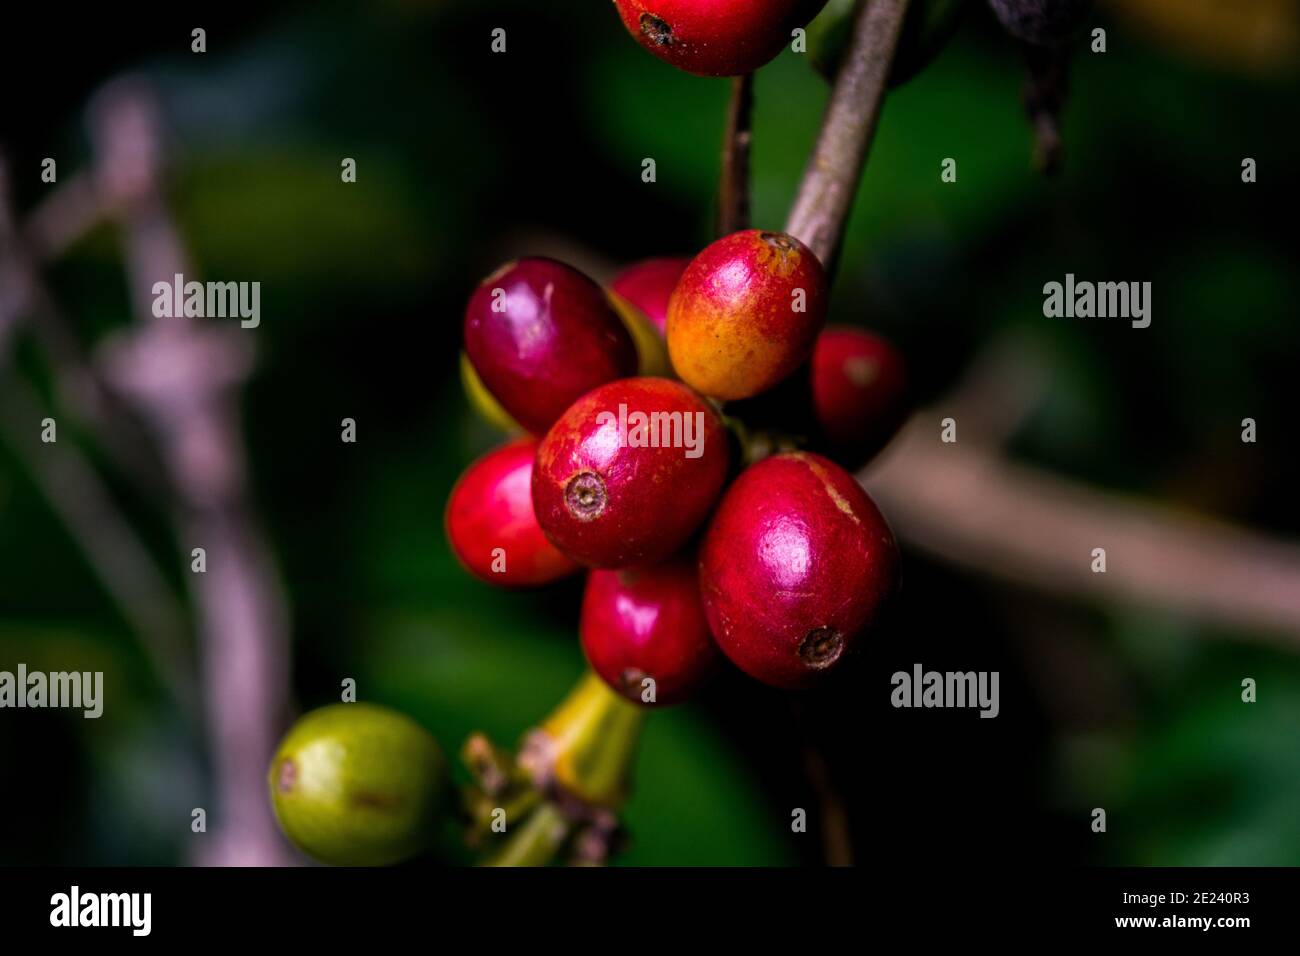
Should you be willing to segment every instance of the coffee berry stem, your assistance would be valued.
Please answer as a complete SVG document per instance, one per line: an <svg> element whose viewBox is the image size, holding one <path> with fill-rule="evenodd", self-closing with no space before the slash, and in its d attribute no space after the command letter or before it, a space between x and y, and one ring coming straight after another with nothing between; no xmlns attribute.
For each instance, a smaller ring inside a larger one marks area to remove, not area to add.
<svg viewBox="0 0 1300 956"><path fill-rule="evenodd" d="M834 272L844 231L867 154L876 127L909 0L863 0L857 9L845 58L836 79L819 134L784 230L802 241L817 255L829 274Z"/></svg>
<svg viewBox="0 0 1300 956"><path fill-rule="evenodd" d="M573 829L573 823L558 806L552 803L543 803L529 816L524 820L499 850L482 861L481 865L489 867L524 867L545 866L558 855Z"/></svg>
<svg viewBox="0 0 1300 956"><path fill-rule="evenodd" d="M628 793L630 775L646 710L625 700L589 670L543 723L525 735L517 756L495 745L481 732L469 735L460 754L474 781L463 793L463 806L468 822L464 841L475 850L491 847L481 864L491 866L532 866L550 864L568 848L567 858L574 863L603 863L619 831L617 814Z"/></svg>
<svg viewBox="0 0 1300 956"><path fill-rule="evenodd" d="M717 235L722 236L748 228L750 224L750 154L752 138L752 125L754 77L752 73L731 78L731 90L722 155L722 167L717 210Z"/></svg>
<svg viewBox="0 0 1300 956"><path fill-rule="evenodd" d="M526 735L518 762L531 776L536 787L567 803L610 809L619 808L627 797L631 769L646 711L625 700L609 688L597 675L588 671L566 698L540 727Z"/></svg>

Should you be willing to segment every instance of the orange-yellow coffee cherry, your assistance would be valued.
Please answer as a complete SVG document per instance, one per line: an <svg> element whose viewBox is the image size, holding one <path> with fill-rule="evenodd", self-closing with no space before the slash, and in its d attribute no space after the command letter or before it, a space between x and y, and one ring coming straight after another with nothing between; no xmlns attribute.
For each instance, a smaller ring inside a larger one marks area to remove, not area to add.
<svg viewBox="0 0 1300 956"><path fill-rule="evenodd" d="M722 400L749 398L774 386L806 360L825 321L827 306L827 276L818 258L798 240L782 233L747 229L721 238L704 249L689 265L677 285L669 305L667 335L670 358L679 377L700 392Z"/></svg>

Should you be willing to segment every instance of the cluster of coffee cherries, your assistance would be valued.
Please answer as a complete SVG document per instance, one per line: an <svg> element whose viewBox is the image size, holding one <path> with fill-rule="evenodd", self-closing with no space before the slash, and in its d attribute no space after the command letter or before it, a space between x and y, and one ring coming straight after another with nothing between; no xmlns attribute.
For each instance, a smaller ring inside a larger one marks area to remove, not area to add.
<svg viewBox="0 0 1300 956"><path fill-rule="evenodd" d="M474 461L452 490L445 516L452 549L471 574L505 587L537 586L587 568L579 634L588 662L610 687L633 702L663 705L686 699L713 672L723 656L757 680L782 688L809 688L835 670L876 619L899 577L897 545L882 515L849 471L887 443L907 412L905 369L897 351L876 335L850 328L826 328L828 281L818 257L791 235L750 229L717 239L692 259L653 259L629 267L605 289L570 265L544 257L510 262L483 280L470 299L464 318L464 375L474 404L528 432Z"/></svg>
<svg viewBox="0 0 1300 956"><path fill-rule="evenodd" d="M463 753L479 788L461 796L472 844L488 818L515 806L521 844L500 858L511 865L549 860L560 822L607 845L642 711L604 690L643 705L667 705L688 698L726 658L756 679L781 688L809 688L837 669L877 618L899 578L897 545L882 515L850 473L887 443L907 413L905 371L899 354L880 337L852 328L826 328L828 281L819 259L794 236L746 229L715 241L692 259L658 258L632 265L604 289L577 269L549 258L527 258L504 265L478 285L466 308L461 373L470 400L487 419L516 436L470 465L451 493L444 520L453 551L472 575L508 588L541 586L586 569L580 641L593 670L526 742L517 760L474 734ZM272 805L285 834L302 850L325 863L390 865L431 848L444 821L456 813L449 764L439 743L412 719L377 705L347 702L303 715L278 746L267 775ZM704 75L739 75L761 67L826 5L823 0L614 0L622 20L642 46L681 69ZM847 7L828 20L826 51L834 51ZM932 17L917 20L927 49Z"/></svg>

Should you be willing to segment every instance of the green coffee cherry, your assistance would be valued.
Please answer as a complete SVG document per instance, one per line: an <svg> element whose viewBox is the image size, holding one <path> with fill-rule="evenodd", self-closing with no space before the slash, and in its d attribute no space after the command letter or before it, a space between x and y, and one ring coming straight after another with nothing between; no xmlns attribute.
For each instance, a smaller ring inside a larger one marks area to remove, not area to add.
<svg viewBox="0 0 1300 956"><path fill-rule="evenodd" d="M271 763L269 781L273 805L282 829L295 845L314 858L335 865L369 866L394 864L429 848L449 789L449 766L437 741L412 719L392 710L366 703L331 705L306 714L289 730Z"/></svg>
<svg viewBox="0 0 1300 956"><path fill-rule="evenodd" d="M889 80L890 87L899 86L921 71L944 47L955 32L968 0L912 0L905 17ZM808 53L814 66L825 78L833 79L846 50L856 0L829 0L826 6L807 28Z"/></svg>

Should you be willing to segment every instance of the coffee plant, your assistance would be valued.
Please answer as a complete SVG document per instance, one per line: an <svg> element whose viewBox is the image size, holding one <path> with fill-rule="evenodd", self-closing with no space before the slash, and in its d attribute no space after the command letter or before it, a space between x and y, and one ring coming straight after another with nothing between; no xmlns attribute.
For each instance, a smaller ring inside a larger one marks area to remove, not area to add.
<svg viewBox="0 0 1300 956"><path fill-rule="evenodd" d="M565 700L511 751L475 733L460 750L473 782L453 801L446 759L436 741L407 718L381 707L343 703L309 713L289 732L269 768L270 795L284 831L303 851L327 863L391 864L431 849L439 814L457 813L467 843L492 865L604 862L620 843L619 810L632 785L638 734L649 713L705 691L710 675L729 665L772 687L811 691L842 670L867 640L901 580L899 549L885 517L851 473L887 445L909 411L907 366L897 350L877 334L827 325L831 284L843 229L885 92L920 70L938 53L967 5L959 0L876 0L867 3L810 0L614 0L618 15L641 47L694 75L737 77L724 164L720 237L689 259L656 257L629 266L605 288L570 265L540 256L506 263L472 289L464 315L461 373L468 399L487 421L513 436L469 466L446 502L445 527L452 549L469 574L501 588L541 587L578 572L587 575L577 636L591 669ZM789 219L782 228L748 228L745 193L748 74L807 38L813 66L835 81L826 119ZM1080 0L990 0L996 15L1015 38L1060 53L1088 11Z"/></svg>

